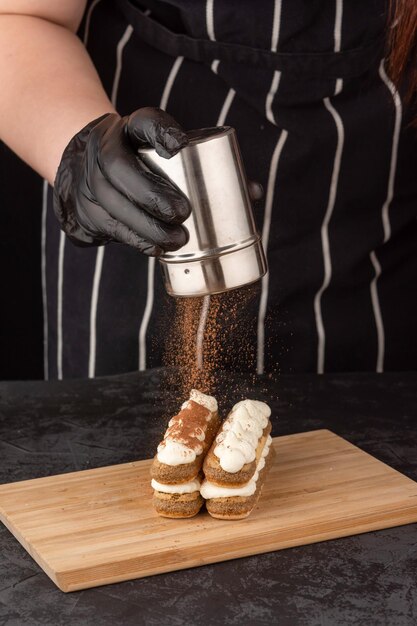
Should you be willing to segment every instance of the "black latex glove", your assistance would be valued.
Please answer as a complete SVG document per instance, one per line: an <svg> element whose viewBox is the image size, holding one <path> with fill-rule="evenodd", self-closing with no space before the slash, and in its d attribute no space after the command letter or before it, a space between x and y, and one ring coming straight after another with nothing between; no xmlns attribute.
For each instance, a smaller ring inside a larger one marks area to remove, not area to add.
<svg viewBox="0 0 417 626"><path fill-rule="evenodd" d="M127 117L120 118L117 114L107 114L90 123L73 138L65 149L54 184L54 210L62 228L74 243L85 246L103 244L112 240L125 243L148 255L155 256L167 251L178 249L187 243L188 233L181 223L189 216L191 208L188 200L179 189L166 179L145 169L137 153L137 149L146 145L154 147L160 156L170 158L188 143L187 135L168 114L158 108L141 108Z"/></svg>

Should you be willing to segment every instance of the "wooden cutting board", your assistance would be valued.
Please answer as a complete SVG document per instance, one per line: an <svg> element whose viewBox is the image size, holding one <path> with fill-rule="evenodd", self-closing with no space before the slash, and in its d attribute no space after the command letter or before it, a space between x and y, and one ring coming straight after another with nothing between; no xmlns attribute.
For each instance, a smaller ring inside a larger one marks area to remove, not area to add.
<svg viewBox="0 0 417 626"><path fill-rule="evenodd" d="M151 461L147 460L14 483L0 486L0 519L62 591L71 591L301 545L409 523L417 521L417 484L326 429L276 438L273 443L277 454L256 509L249 518L239 521L222 521L213 519L205 512L190 520L171 520L158 517L152 509L149 470Z"/></svg>

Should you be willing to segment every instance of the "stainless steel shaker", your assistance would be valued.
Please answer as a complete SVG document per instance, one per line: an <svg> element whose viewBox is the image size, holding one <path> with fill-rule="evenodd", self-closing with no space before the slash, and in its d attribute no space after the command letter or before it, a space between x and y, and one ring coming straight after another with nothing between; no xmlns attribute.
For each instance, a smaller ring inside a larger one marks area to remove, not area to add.
<svg viewBox="0 0 417 626"><path fill-rule="evenodd" d="M175 296L201 296L223 292L257 281L266 273L267 267L260 237L256 230L244 169L235 131L232 127L217 127L188 132L190 143L171 159L161 158L153 148L139 149L140 159L153 171L167 177L189 198L193 211L184 224L190 234L188 243L177 251L166 253L159 258L167 292Z"/></svg>

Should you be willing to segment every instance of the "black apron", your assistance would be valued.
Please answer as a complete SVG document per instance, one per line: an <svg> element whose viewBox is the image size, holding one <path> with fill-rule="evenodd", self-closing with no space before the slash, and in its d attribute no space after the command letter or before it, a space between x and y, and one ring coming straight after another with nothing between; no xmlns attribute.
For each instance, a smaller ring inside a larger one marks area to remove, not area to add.
<svg viewBox="0 0 417 626"><path fill-rule="evenodd" d="M262 183L266 198L255 205L256 222L262 235L270 269L267 278L253 288L245 303L243 347L242 333L232 332L228 321L220 331L223 354L238 357L218 364L264 372L378 371L415 368L417 360L417 175L417 142L402 102L386 73L383 58L385 22L384 3L312 2L270 0L263 2L229 0L144 2L97 0L88 7L81 33L107 92L122 116L142 106L162 106L187 129L226 124L236 128L248 176ZM44 285L48 334L46 344L46 375L51 378L106 375L161 365L166 337L171 331L176 302L165 293L158 264L123 245L111 244L99 249L75 248L60 232L53 214L50 191L44 218ZM233 305L230 294L223 297L223 309Z"/></svg>

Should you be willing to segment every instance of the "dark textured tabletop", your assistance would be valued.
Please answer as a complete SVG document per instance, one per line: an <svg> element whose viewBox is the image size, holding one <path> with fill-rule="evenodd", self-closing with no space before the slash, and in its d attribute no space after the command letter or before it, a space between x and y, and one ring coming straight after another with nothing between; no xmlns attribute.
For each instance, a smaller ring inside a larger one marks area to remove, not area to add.
<svg viewBox="0 0 417 626"><path fill-rule="evenodd" d="M416 524L137 580L68 594L60 592L7 530L0 525L0 624L21 626L38 624L153 625L235 624L240 626L268 624L313 626L364 625L415 626L417 622L417 528ZM165 419L178 400L162 372L157 370L88 381L0 383L0 483L8 482L130 461L151 456L164 429ZM273 411L273 435L328 428L412 478L417 480L417 373L379 374L282 376L277 380L258 380L251 396L269 401ZM223 392L218 390L225 409L247 393L248 382L243 378L227 376Z"/></svg>

